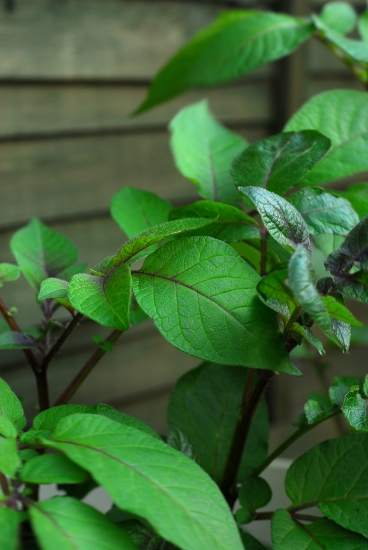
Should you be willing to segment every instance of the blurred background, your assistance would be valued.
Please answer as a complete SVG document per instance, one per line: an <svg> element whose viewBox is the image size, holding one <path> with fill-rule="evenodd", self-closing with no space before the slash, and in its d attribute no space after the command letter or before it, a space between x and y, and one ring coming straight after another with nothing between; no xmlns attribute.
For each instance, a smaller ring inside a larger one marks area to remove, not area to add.
<svg viewBox="0 0 368 550"><path fill-rule="evenodd" d="M126 238L109 217L110 196L126 185L155 192L178 206L197 199L195 187L176 172L169 148L168 122L181 107L206 97L214 114L231 129L253 142L280 131L286 121L305 100L318 92L338 88L361 88L344 66L316 41L311 40L290 57L265 67L236 83L218 88L189 93L136 119L129 116L144 98L152 77L168 58L223 10L237 8L270 9L301 16L320 9L325 2L304 0L275 1L167 0L0 0L0 262L13 261L9 248L11 235L35 216L71 239L80 251L79 260L92 267L103 258L116 252ZM198 364L198 360L187 356L170 346L147 321L131 330L118 341L113 352L106 355L74 397L73 402L88 404L104 402L141 419L161 433L166 433L166 406L174 383L181 374ZM270 407L273 423L271 445L293 430L291 423L300 413L309 392L315 388L316 378L307 356L298 362L304 376L288 385L286 376L278 376L270 394ZM88 321L75 330L71 340L49 369L52 402L77 372L95 347L92 336L108 334ZM34 411L34 380L21 352L0 352L0 374L23 399L28 412ZM17 318L23 329L36 324L39 317L34 294L23 279L5 285L1 292L8 306L18 308ZM343 357L339 350L331 349L326 360L335 364L334 375L366 375L367 351L363 346L355 346L351 355ZM319 438L335 434L336 425L321 424ZM289 456L308 444L306 439L289 450ZM351 1L361 13L366 7L366 1Z"/></svg>

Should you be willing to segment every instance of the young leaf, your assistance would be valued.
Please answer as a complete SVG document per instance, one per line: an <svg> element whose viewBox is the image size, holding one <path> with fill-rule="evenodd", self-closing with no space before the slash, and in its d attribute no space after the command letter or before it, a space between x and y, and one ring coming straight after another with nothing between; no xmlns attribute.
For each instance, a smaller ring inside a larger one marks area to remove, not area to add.
<svg viewBox="0 0 368 550"><path fill-rule="evenodd" d="M21 513L12 509L0 505L0 548L3 550L18 550L19 546L19 523L24 519Z"/></svg>
<svg viewBox="0 0 368 550"><path fill-rule="evenodd" d="M198 186L198 192L203 198L226 203L233 204L239 200L239 194L232 181L230 174L230 165L235 156L247 147L246 141L241 137L228 130L213 117L208 108L207 101L202 101L181 110L170 123L171 139L171 148L178 170L186 177Z"/></svg>
<svg viewBox="0 0 368 550"><path fill-rule="evenodd" d="M11 438L15 439L17 436L17 430L11 421L6 417L1 415L0 418L0 434L5 437L7 438Z"/></svg>
<svg viewBox="0 0 368 550"><path fill-rule="evenodd" d="M93 406L77 405L59 405L46 410L38 414L33 421L33 430L52 431L60 420L68 416L75 414L95 414L107 417L116 422L130 426L142 431L146 434L158 439L161 440L160 436L150 427L138 419L119 411L108 405L99 403Z"/></svg>
<svg viewBox="0 0 368 550"><path fill-rule="evenodd" d="M289 132L276 135L251 145L232 162L231 173L236 186L259 186L277 194L282 195L301 180L325 155L329 149L331 144L330 140L315 130L305 130L298 132Z"/></svg>
<svg viewBox="0 0 368 550"><path fill-rule="evenodd" d="M292 501L292 507L317 505L326 516L345 528L368 537L368 471L367 467L368 439L368 434L354 434L341 438L328 440L315 446L295 461L289 469L286 476L285 485L287 494Z"/></svg>
<svg viewBox="0 0 368 550"><path fill-rule="evenodd" d="M26 227L16 232L13 237L10 244L13 254L17 261L22 272L33 289L38 292L39 286L43 280L49 277L56 277L60 272L69 267L76 262L78 254L77 250L73 244L65 237L59 233L50 229L35 217Z"/></svg>
<svg viewBox="0 0 368 550"><path fill-rule="evenodd" d="M243 482L238 495L239 501L242 507L253 511L259 508L266 506L272 497L272 491L268 483L263 478L259 477L250 477Z"/></svg>
<svg viewBox="0 0 368 550"><path fill-rule="evenodd" d="M288 270L282 269L273 272L261 279L257 286L258 294L261 294L267 304L271 300L276 299L284 304L292 305L293 310L296 306L293 295L290 289L285 282L288 276Z"/></svg>
<svg viewBox="0 0 368 550"><path fill-rule="evenodd" d="M185 550L241 550L242 546L232 515L217 486L193 461L165 444L133 428L100 416L84 414L71 416L60 420L52 438L43 441L45 445L57 448L62 451L72 460L89 471L92 475L108 492L117 506L123 509L146 519L160 536Z"/></svg>
<svg viewBox="0 0 368 550"><path fill-rule="evenodd" d="M368 63L368 45L358 40L344 37L341 33L327 27L319 17L312 15L312 19L324 42L325 43L334 50L338 49L351 59L351 60L364 65Z"/></svg>
<svg viewBox="0 0 368 550"><path fill-rule="evenodd" d="M49 500L39 503L34 502L30 507L29 511L31 523L38 542L43 550L53 550L57 549L68 550L87 550L92 548L96 550L138 550L125 532L110 521L101 513L86 504L67 496L61 497L57 496Z"/></svg>
<svg viewBox="0 0 368 550"><path fill-rule="evenodd" d="M313 25L308 21L303 21L281 13L263 12L247 10L222 13L217 21L200 32L171 59L156 76L150 88L148 97L137 110L136 115L174 97L188 89L195 87L211 86L236 79L271 61L278 59L292 52L313 33Z"/></svg>
<svg viewBox="0 0 368 550"><path fill-rule="evenodd" d="M325 262L326 268L330 270L332 274L338 277L343 277L345 273L349 271L353 266L361 270L368 270L368 215L356 225L349 233L339 248L339 249L331 253Z"/></svg>
<svg viewBox="0 0 368 550"><path fill-rule="evenodd" d="M15 280L19 278L21 272L18 266L8 263L0 263L0 287L4 285L2 283Z"/></svg>
<svg viewBox="0 0 368 550"><path fill-rule="evenodd" d="M12 391L9 386L5 381L0 378L0 414L10 420L15 427L20 431L25 427L26 421L21 403L17 397Z"/></svg>
<svg viewBox="0 0 368 550"><path fill-rule="evenodd" d="M151 245L172 236L178 235L187 231L190 231L201 228L212 223L213 220L202 218L189 218L170 221L155 226L140 233L133 238L126 242L116 255L112 258L112 263L115 268L127 262L133 257L143 250L147 248Z"/></svg>
<svg viewBox="0 0 368 550"><path fill-rule="evenodd" d="M333 407L328 398L322 399L318 399L319 396L315 396L315 398L309 399L304 406L305 416L306 420L309 425L313 425L317 423L321 420L328 418L331 414L333 410Z"/></svg>
<svg viewBox="0 0 368 550"><path fill-rule="evenodd" d="M316 130L321 132L331 139L332 147L323 160L314 167L302 180L302 185L317 185L364 171L368 169L368 158L365 153L368 146L368 98L365 92L349 90L334 90L322 93L313 97L298 111L292 117L285 127L285 131L297 131L307 128ZM343 120L340 113L344 113Z"/></svg>
<svg viewBox="0 0 368 550"><path fill-rule="evenodd" d="M293 323L291 330L291 332L301 335L304 339L316 348L320 355L325 355L325 350L322 343L318 338L314 336L313 332L306 326L301 325L297 323Z"/></svg>
<svg viewBox="0 0 368 550"><path fill-rule="evenodd" d="M276 321L272 313L258 300L256 288L260 278L256 272L227 244L209 237L188 237L169 242L148 257L140 270L133 272L133 286L136 299L142 308L154 321L157 328L168 341L186 353L205 360L221 364L245 366L268 369L297 374L297 369L292 365L277 329ZM273 350L272 357L269 353L269 348Z"/></svg>
<svg viewBox="0 0 368 550"><path fill-rule="evenodd" d="M329 233L341 235L345 235L359 222L359 218L355 211L347 200L327 192L320 188L314 187L310 188L305 188L288 197L288 201L300 212L306 223L311 234Z"/></svg>
<svg viewBox="0 0 368 550"><path fill-rule="evenodd" d="M172 207L169 203L152 192L140 190L129 187L124 187L113 196L111 200L111 215L115 221L126 235L130 238L147 229L158 224L165 223L168 219L168 215Z"/></svg>
<svg viewBox="0 0 368 550"><path fill-rule="evenodd" d="M351 204L353 208L358 215L360 219L365 218L368 214L368 183L357 183L349 186L346 191L339 192L339 194L346 198Z"/></svg>
<svg viewBox="0 0 368 550"><path fill-rule="evenodd" d="M239 415L239 407L248 373L246 369L239 367L230 367L208 363L204 363L180 378L175 387L171 396L168 408L168 425L173 426L183 432L193 447L197 463L218 483L222 480L223 475L237 419ZM261 462L267 457L268 441L268 418L266 404L263 400L255 414L246 444L238 474L238 482L244 481Z"/></svg>
<svg viewBox="0 0 368 550"><path fill-rule="evenodd" d="M324 5L320 17L321 21L329 28L342 34L350 33L354 28L356 23L357 15L353 7L346 2L336 1Z"/></svg>
<svg viewBox="0 0 368 550"><path fill-rule="evenodd" d="M68 459L65 455L59 454L44 454L28 460L20 472L20 481L39 484L64 483L72 484L82 482L86 479L88 475L86 471Z"/></svg>
<svg viewBox="0 0 368 550"><path fill-rule="evenodd" d="M314 277L312 265L309 255L303 246L300 245L290 260L288 269L289 277L287 283L297 301L320 328L325 331L330 331L331 325L330 317L326 306L314 285Z"/></svg>
<svg viewBox="0 0 368 550"><path fill-rule="evenodd" d="M325 518L319 519L308 525L298 523L294 521L288 511L280 509L276 511L272 519L271 525L274 550L343 550L366 550L367 546L367 542L365 538L348 530L342 528L332 521Z"/></svg>
<svg viewBox="0 0 368 550"><path fill-rule="evenodd" d="M352 377L337 377L333 379L333 383L329 389L329 396L332 404L341 407L343 403L345 397L348 392L353 385L359 385L360 383L359 379Z"/></svg>
<svg viewBox="0 0 368 550"><path fill-rule="evenodd" d="M250 239L260 238L259 232L256 226L259 224L252 218L239 209L233 206L212 201L202 200L188 206L174 209L170 212L170 219L178 219L194 217L212 218L212 224L195 231L195 235L206 235L230 243ZM186 235L192 236L193 232Z"/></svg>
<svg viewBox="0 0 368 550"><path fill-rule="evenodd" d="M350 345L351 335L351 325L342 321L332 318L331 319L331 325L333 333L337 339L340 344L341 344L343 353L348 353Z"/></svg>
<svg viewBox="0 0 368 550"><path fill-rule="evenodd" d="M53 298L67 298L68 294L68 289L69 283L65 280L57 278L48 278L41 282L40 291L37 297L38 300L43 300Z"/></svg>
<svg viewBox="0 0 368 550"><path fill-rule="evenodd" d="M34 336L14 331L8 331L0 333L0 349L25 349L30 348L37 347L37 341L32 337Z"/></svg>
<svg viewBox="0 0 368 550"><path fill-rule="evenodd" d="M341 303L331 296L321 296L322 300L327 308L329 315L335 319L339 320L352 325L359 326L363 326L363 324L355 318L351 312Z"/></svg>
<svg viewBox="0 0 368 550"><path fill-rule="evenodd" d="M20 458L17 451L17 443L15 438L11 437L6 437L0 436L0 472L7 475L12 478L14 478L15 474L21 463Z"/></svg>
<svg viewBox="0 0 368 550"><path fill-rule="evenodd" d="M131 287L131 277L129 268L125 263L117 268L112 270L103 278L96 276L85 274L77 274L70 281L68 289L68 298L73 307L81 313L102 325L120 330L127 330L130 325L129 315Z"/></svg>
<svg viewBox="0 0 368 550"><path fill-rule="evenodd" d="M357 430L362 431L368 431L368 405L367 398L361 395L359 385L354 385L346 395L341 408L345 417L351 426Z"/></svg>
<svg viewBox="0 0 368 550"><path fill-rule="evenodd" d="M272 237L280 244L290 246L295 249L300 243L311 255L312 249L308 229L305 222L299 213L288 201L273 193L261 187L238 187L242 194L251 199L262 218L264 224Z"/></svg>

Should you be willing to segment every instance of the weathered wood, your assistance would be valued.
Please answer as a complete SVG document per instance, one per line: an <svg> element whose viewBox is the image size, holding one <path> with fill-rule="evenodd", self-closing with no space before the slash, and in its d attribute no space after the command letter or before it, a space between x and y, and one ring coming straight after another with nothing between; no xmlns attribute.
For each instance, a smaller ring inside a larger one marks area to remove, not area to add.
<svg viewBox="0 0 368 550"><path fill-rule="evenodd" d="M268 96L268 83L266 77L253 81L249 78L246 83L219 88L190 92L169 103L138 117L129 116L143 100L147 91L147 86L95 86L91 85L79 86L52 86L42 85L38 86L14 85L0 86L0 138L17 135L23 136L52 133L83 131L94 131L116 129L142 128L152 125L166 125L179 110L189 104L207 97L213 113L226 123L241 123L268 122L270 115Z"/></svg>
<svg viewBox="0 0 368 550"><path fill-rule="evenodd" d="M2 209L0 227L27 222L31 216L38 216L48 220L62 216L104 212L108 209L111 197L116 192L124 185L150 190L169 200L180 201L193 196L193 185L178 174L169 150L168 136L165 132L152 135L139 135L86 138L4 144L0 146L0 169ZM251 141L263 138L267 130L261 124L260 128L238 131Z"/></svg>

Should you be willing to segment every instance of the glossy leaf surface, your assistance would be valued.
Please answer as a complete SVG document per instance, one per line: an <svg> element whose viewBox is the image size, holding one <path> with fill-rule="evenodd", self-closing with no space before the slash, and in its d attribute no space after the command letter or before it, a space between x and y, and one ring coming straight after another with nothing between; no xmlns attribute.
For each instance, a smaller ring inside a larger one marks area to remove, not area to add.
<svg viewBox="0 0 368 550"><path fill-rule="evenodd" d="M243 548L230 511L219 490L212 480L190 459L163 443L131 427L116 423L105 417L84 414L67 417L59 422L52 438L43 442L48 445L63 451L70 459L89 471L99 484L105 488L117 506L123 509L146 519L161 536L184 550L226 550L230 547L235 550Z"/></svg>
<svg viewBox="0 0 368 550"><path fill-rule="evenodd" d="M230 166L233 159L248 146L243 138L227 129L215 119L210 112L206 100L182 109L170 123L171 139L171 147L177 167L182 174L198 186L198 193L205 199L232 204L239 200L239 194L230 176Z"/></svg>
<svg viewBox="0 0 368 550"><path fill-rule="evenodd" d="M307 128L319 131L331 139L332 147L323 160L314 167L302 180L303 185L317 185L346 176L362 172L368 169L368 160L365 154L368 144L368 98L365 92L349 90L333 90L314 96L301 107L290 120L285 127L285 131L297 131Z"/></svg>
<svg viewBox="0 0 368 550"><path fill-rule="evenodd" d="M324 156L330 147L330 140L315 130L305 130L298 132L286 132L268 138L251 145L233 161L231 169L231 173L236 186L259 186L277 194L282 195L301 180Z"/></svg>
<svg viewBox="0 0 368 550"><path fill-rule="evenodd" d="M192 446L197 462L217 483L221 483L238 415L243 391L248 373L246 369L239 367L230 367L208 363L205 363L184 375L177 383L171 396L168 409L168 422L185 434ZM263 401L256 412L245 447L238 475L238 482L242 481L267 457L268 441L268 422L266 405Z"/></svg>
<svg viewBox="0 0 368 550"><path fill-rule="evenodd" d="M168 243L147 258L140 270L133 273L133 286L136 299L144 311L150 316L161 333L170 343L187 353L208 361L229 365L250 366L256 368L266 368L295 374L298 372L290 361L276 327L276 321L272 313L258 300L256 288L260 278L256 272L227 244L209 237L188 237ZM271 358L268 349L274 349Z"/></svg>

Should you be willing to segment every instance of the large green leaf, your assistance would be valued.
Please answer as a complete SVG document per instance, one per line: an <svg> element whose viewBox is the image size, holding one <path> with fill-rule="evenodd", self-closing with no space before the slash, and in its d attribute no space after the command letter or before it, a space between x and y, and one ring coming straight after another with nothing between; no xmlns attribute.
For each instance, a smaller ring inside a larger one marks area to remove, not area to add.
<svg viewBox="0 0 368 550"><path fill-rule="evenodd" d="M116 267L127 262L133 257L143 250L156 243L169 237L178 235L185 232L199 229L212 223L212 220L204 218L188 218L179 220L169 221L155 226L140 233L133 238L126 242L116 255L112 258L112 264Z"/></svg>
<svg viewBox="0 0 368 550"><path fill-rule="evenodd" d="M345 235L359 222L359 218L355 211L347 200L324 191L322 188L305 188L288 197L288 201L300 212L306 223L311 234L324 234L329 233L341 235Z"/></svg>
<svg viewBox="0 0 368 550"><path fill-rule="evenodd" d="M12 252L15 257L22 272L33 289L39 291L39 286L43 280L49 277L55 277L61 272L76 262L78 254L76 247L65 237L59 233L49 228L35 217L28 225L14 234L10 244Z"/></svg>
<svg viewBox="0 0 368 550"><path fill-rule="evenodd" d="M264 224L272 237L280 244L289 246L295 249L299 244L303 245L310 254L312 249L307 225L297 210L289 202L278 195L263 188L250 186L251 187L238 187L242 194L251 199L262 218Z"/></svg>
<svg viewBox="0 0 368 550"><path fill-rule="evenodd" d="M292 507L305 507L317 505L326 516L345 528L361 534L366 537L368 536L368 471L367 466L368 444L368 434L354 434L342 438L332 439L315 446L295 461L289 469L286 476L285 485L287 494L292 501Z"/></svg>
<svg viewBox="0 0 368 550"><path fill-rule="evenodd" d="M310 21L303 21L284 14L247 10L224 12L216 22L200 32L166 64L156 76L150 88L148 97L142 105L137 109L136 113L142 112L172 98L186 90L195 87L212 86L238 78L269 62L280 58L289 54L313 33L314 28Z"/></svg>
<svg viewBox="0 0 368 550"><path fill-rule="evenodd" d="M182 174L198 186L198 192L203 198L231 204L236 203L239 199L239 194L232 181L230 174L230 165L236 155L246 148L247 144L243 138L227 129L214 118L210 112L206 101L202 101L181 110L170 123L171 139L171 147L177 167Z"/></svg>
<svg viewBox="0 0 368 550"><path fill-rule="evenodd" d="M227 244L209 237L188 237L169 242L147 258L140 270L133 272L133 286L136 299L144 311L150 316L161 333L170 343L187 353L208 361L229 365L235 365L262 368L297 374L297 369L293 366L282 342L274 315L258 300L256 286L260 279L257 273ZM269 349L274 350L271 356Z"/></svg>
<svg viewBox="0 0 368 550"><path fill-rule="evenodd" d="M342 528L332 521L325 518L319 519L308 525L295 523L287 510L277 510L272 519L272 538L274 546L274 550L364 550L368 549L368 543L365 538L357 534Z"/></svg>
<svg viewBox="0 0 368 550"><path fill-rule="evenodd" d="M117 423L105 417L85 414L69 416L59 422L52 438L43 441L47 445L61 450L72 460L90 472L97 482L105 488L117 506L131 513L145 518L157 533L183 550L240 550L242 545L231 513L217 486L194 461L160 441L151 437L132 427Z"/></svg>
<svg viewBox="0 0 368 550"><path fill-rule="evenodd" d="M356 23L357 15L353 7L349 3L340 1L334 1L324 5L320 15L320 20L328 27L340 33L344 34L353 30Z"/></svg>
<svg viewBox="0 0 368 550"><path fill-rule="evenodd" d="M349 186L345 191L339 193L348 200L358 215L359 215L360 220L368 215L368 183L357 183Z"/></svg>
<svg viewBox="0 0 368 550"><path fill-rule="evenodd" d="M156 225L168 221L168 215L172 207L169 203L152 192L136 189L129 187L124 187L113 196L111 200L111 214L114 220L130 239L139 233Z"/></svg>
<svg viewBox="0 0 368 550"><path fill-rule="evenodd" d="M305 248L300 245L290 260L288 268L289 277L287 283L297 301L320 328L328 332L331 327L331 320L326 306L318 292L314 284L314 275L311 260Z"/></svg>
<svg viewBox="0 0 368 550"><path fill-rule="evenodd" d="M4 284L2 283L15 280L19 278L21 272L18 266L8 263L0 263L0 288Z"/></svg>
<svg viewBox="0 0 368 550"><path fill-rule="evenodd" d="M246 369L239 367L231 367L205 363L184 375L177 383L170 399L168 410L168 421L170 425L179 429L187 438L193 448L194 455L198 463L217 483L221 482L239 413L239 409L248 373ZM238 482L242 481L267 457L268 441L268 420L266 404L262 402L255 415L246 444L238 474Z"/></svg>
<svg viewBox="0 0 368 550"><path fill-rule="evenodd" d="M290 120L285 127L285 131L297 131L308 128L319 131L331 139L332 146L326 157L311 170L301 181L301 185L316 185L368 170L368 159L366 152L368 145L368 93L350 90L334 90L322 93L311 98Z"/></svg>
<svg viewBox="0 0 368 550"><path fill-rule="evenodd" d="M73 498L65 496L61 497L58 496L40 503L34 503L30 506L29 511L32 526L42 550L89 550L118 550L138 550L125 532L110 521L102 514L93 508Z"/></svg>
<svg viewBox="0 0 368 550"><path fill-rule="evenodd" d="M112 270L104 278L87 274L77 274L71 279L68 289L68 298L73 307L81 313L102 325L120 330L126 330L130 327L129 312L130 308L131 280L130 270L128 265L124 264Z"/></svg>
<svg viewBox="0 0 368 550"><path fill-rule="evenodd" d="M3 550L19 550L19 531L18 529L20 521L23 519L21 513L9 508L0 505L0 548Z"/></svg>
<svg viewBox="0 0 368 550"><path fill-rule="evenodd" d="M202 200L187 206L173 209L170 213L170 219L179 219L191 217L213 218L211 225L206 226L201 229L196 230L195 235L207 235L216 238L225 242L238 242L244 240L257 238L261 237L257 228L257 222L238 208L233 206L212 201ZM188 236L192 235L189 232Z"/></svg>
<svg viewBox="0 0 368 550"><path fill-rule="evenodd" d="M303 130L305 131L281 133L258 142L250 146L233 161L231 168L231 173L236 186L259 186L281 195L302 179L325 155L331 144L330 140L315 130Z"/></svg>
<svg viewBox="0 0 368 550"><path fill-rule="evenodd" d="M20 401L4 380L0 378L0 414L10 420L12 423L19 431L23 429L26 423L23 408Z"/></svg>

